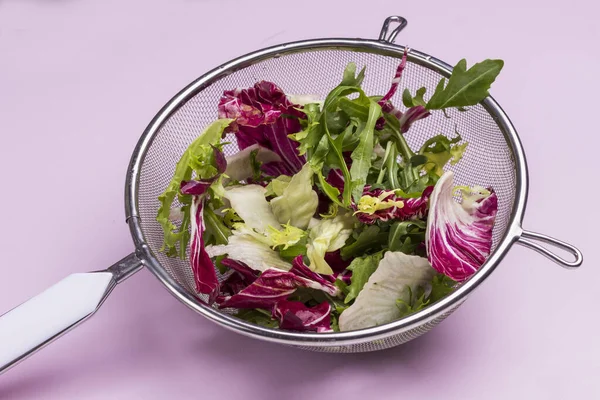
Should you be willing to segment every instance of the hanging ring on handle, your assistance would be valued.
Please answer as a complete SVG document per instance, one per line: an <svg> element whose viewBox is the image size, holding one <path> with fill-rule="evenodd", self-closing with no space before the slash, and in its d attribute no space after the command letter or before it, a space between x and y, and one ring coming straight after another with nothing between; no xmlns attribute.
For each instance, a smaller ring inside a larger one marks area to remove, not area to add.
<svg viewBox="0 0 600 400"><path fill-rule="evenodd" d="M523 230L517 239L517 243L533 250L548 258L566 269L574 269L580 267L583 261L583 256L580 250L569 244L549 236L533 232ZM572 254L574 257L574 261L568 261L552 252L536 242L542 242L564 250Z"/></svg>
<svg viewBox="0 0 600 400"><path fill-rule="evenodd" d="M390 16L385 20L381 29L378 41L386 42L391 44L394 43L397 36L400 31L404 29L407 25L407 21L405 18L398 16ZM392 22L399 23L390 33L388 33L390 26Z"/></svg>

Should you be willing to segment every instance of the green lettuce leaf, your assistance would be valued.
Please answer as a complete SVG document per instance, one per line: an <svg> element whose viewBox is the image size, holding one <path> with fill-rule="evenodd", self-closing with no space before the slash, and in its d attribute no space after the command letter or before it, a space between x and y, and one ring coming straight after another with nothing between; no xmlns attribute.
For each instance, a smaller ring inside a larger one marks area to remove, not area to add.
<svg viewBox="0 0 600 400"><path fill-rule="evenodd" d="M426 171L431 171L439 178L444 172L443 168L449 161L453 166L461 159L469 143L456 144L462 140L461 136L456 132L457 136L451 139L443 135L437 135L427 140L420 149L419 154L424 156L428 159L422 168ZM435 178L433 183L435 184Z"/></svg>
<svg viewBox="0 0 600 400"><path fill-rule="evenodd" d="M333 274L333 270L325 260L325 253L335 251L343 247L346 241L351 235L356 219L349 213L342 215L338 215L332 219L324 219L320 220L313 226L310 229L307 246L307 257L310 262L309 268L315 272L328 275Z"/></svg>
<svg viewBox="0 0 600 400"><path fill-rule="evenodd" d="M292 177L288 175L281 175L274 179L266 186L266 190L265 195L266 197L273 196L282 196L285 189L288 187Z"/></svg>
<svg viewBox="0 0 600 400"><path fill-rule="evenodd" d="M351 283L347 288L348 292L344 301L347 305L356 298L367 282L369 278L376 270L383 256L383 252L378 252L378 253L361 258L355 258L347 268L352 271Z"/></svg>
<svg viewBox="0 0 600 400"><path fill-rule="evenodd" d="M443 109L451 107L463 107L475 105L484 99L489 95L488 90L502 69L504 64L503 60L486 60L473 65L471 68L467 69L467 64L465 59L458 61L446 85L446 79L442 78L438 84L434 93L426 105L427 110Z"/></svg>
<svg viewBox="0 0 600 400"><path fill-rule="evenodd" d="M226 189L225 196L231 203L231 208L242 218L246 225L260 233L264 234L269 226L279 228L280 224L272 211L270 204L266 200L265 195L266 189L259 185L251 184L249 185L237 186Z"/></svg>
<svg viewBox="0 0 600 400"><path fill-rule="evenodd" d="M313 171L307 162L299 172L292 177L287 186L282 191L280 196L276 197L270 201L271 208L279 223L284 224L288 224L301 229L306 229L318 206L318 195L312 188L312 181Z"/></svg>
<svg viewBox="0 0 600 400"><path fill-rule="evenodd" d="M292 264L282 259L279 253L271 248L269 243L265 243L264 237L248 234L241 234L236 230L228 240L228 244L224 245L212 245L206 246L206 250L210 257L215 257L227 254L229 258L243 262L253 269L259 271L263 271L272 267L278 268L286 271L292 269Z"/></svg>
<svg viewBox="0 0 600 400"><path fill-rule="evenodd" d="M231 123L232 119L219 119L209 125L201 135L191 143L176 165L174 173L166 189L158 198L160 205L156 218L163 230L164 234L163 244L161 248L169 257L178 255L185 259L187 246L189 241L189 205L191 201L191 196L179 196L180 201L185 205L182 209L183 214L182 225L178 228L169 218L173 202L180 193L180 185L182 181L186 181L191 179L196 168L197 177L201 179L211 178L218 172L214 164L214 153L210 145L219 146L225 128Z"/></svg>

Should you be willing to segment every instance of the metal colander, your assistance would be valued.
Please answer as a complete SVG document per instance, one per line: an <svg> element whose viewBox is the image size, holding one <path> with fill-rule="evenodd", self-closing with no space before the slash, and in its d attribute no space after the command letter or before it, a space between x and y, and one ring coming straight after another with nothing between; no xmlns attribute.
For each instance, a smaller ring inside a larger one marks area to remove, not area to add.
<svg viewBox="0 0 600 400"><path fill-rule="evenodd" d="M114 285L144 266L150 269L177 298L194 310L225 327L247 336L316 351L337 352L363 352L384 349L404 343L428 331L454 311L466 298L468 294L492 272L513 243L517 242L539 252L567 268L576 268L582 263L582 254L572 246L547 236L524 231L521 227L528 187L525 156L515 129L498 104L490 97L465 112L449 111L450 119L438 112L414 125L406 135L411 147L419 147L425 140L438 133L452 134L457 130L470 145L461 162L448 168L454 171L457 184L492 186L497 193L499 206L494 229L492 254L478 272L451 295L415 314L391 323L357 331L334 333L303 333L273 330L248 323L206 304L203 297L195 292L195 283L188 261L167 257L159 251L163 240L163 232L156 219L159 204L157 199L168 184L181 154L206 126L217 118L217 105L224 90L249 87L259 80L273 81L288 94L312 94L324 98L339 82L341 73L349 62L355 62L359 68L366 67L366 76L362 86L367 94L373 95L386 93L405 48L392 43L406 22L402 17L390 17L385 21L378 40L352 39L324 39L303 41L279 45L248 54L216 68L190 84L165 105L145 130L133 154L127 175L126 190L126 214L137 251L105 271L81 275L108 274L109 281L93 307L61 330L37 339L21 349L21 353L30 353L93 313ZM410 49L401 84L413 91L423 86L432 94L440 78L450 76L451 66L421 52ZM4 321L29 303L25 304L0 317L0 344L7 331L14 333L39 324L34 321L8 327ZM566 261L535 242L541 241L563 249L574 255L574 261ZM23 354L6 358L5 369L23 358ZM225 155L232 155L239 150L234 143L225 147ZM392 100L397 106L402 104L399 92ZM235 143L233 136L224 141Z"/></svg>

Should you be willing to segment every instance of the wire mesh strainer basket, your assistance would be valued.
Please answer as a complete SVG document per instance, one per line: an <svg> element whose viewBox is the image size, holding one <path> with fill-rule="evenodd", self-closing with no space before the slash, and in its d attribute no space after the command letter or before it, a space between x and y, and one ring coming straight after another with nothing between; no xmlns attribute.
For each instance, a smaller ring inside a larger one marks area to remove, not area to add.
<svg viewBox="0 0 600 400"><path fill-rule="evenodd" d="M246 322L210 306L196 293L193 275L187 261L168 257L159 251L164 234L155 217L159 206L157 199L169 182L177 161L188 146L207 125L218 117L216 106L223 91L238 87L249 87L259 80L275 81L286 93L309 93L323 97L338 84L339 76L331 71L342 71L348 62L355 62L358 67L366 66L368 72L362 86L367 94L385 93L405 48L392 43L407 21L400 17L389 17L385 22L378 40L354 39L323 39L294 42L263 49L233 60L214 69L193 82L168 102L150 123L135 148L127 174L125 199L127 220L136 248L135 252L104 271L72 275L36 297L0 317L0 370L5 370L93 314L115 285L145 266L185 305L224 327L255 338L311 350L331 352L361 352L379 350L402 344L427 332L454 311L481 282L487 278L515 242L536 250L566 268L577 268L582 262L582 254L572 246L544 235L524 231L521 226L527 196L528 180L525 156L515 128L498 104L490 97L466 112L449 111L451 119L435 114L415 125L407 138L410 145L416 146L437 132L454 132L455 126L470 146L461 163L451 167L459 185L490 185L497 193L499 204L493 235L492 253L478 272L447 297L417 313L391 323L357 331L330 333L303 333L269 329ZM450 65L411 48L408 53L408 63L403 76L403 85L413 92L422 85L432 92L441 77L448 77L451 73ZM570 252L574 257L573 262L562 259L537 243L544 242ZM239 151L234 143L225 146L226 156ZM391 100L396 104L402 104L397 95Z"/></svg>

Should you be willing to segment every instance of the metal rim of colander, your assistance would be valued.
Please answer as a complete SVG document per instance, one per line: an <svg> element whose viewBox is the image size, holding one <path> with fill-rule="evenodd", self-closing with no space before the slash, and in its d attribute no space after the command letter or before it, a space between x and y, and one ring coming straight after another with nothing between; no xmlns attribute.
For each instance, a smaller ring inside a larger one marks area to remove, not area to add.
<svg viewBox="0 0 600 400"><path fill-rule="evenodd" d="M493 118L503 133L513 155L516 175L516 189L512 212L506 231L495 249L477 273L447 297L417 313L384 325L349 332L315 333L293 332L266 328L243 321L207 305L191 294L164 269L145 241L139 215L138 200L140 173L146 154L159 130L172 114L198 93L215 82L231 73L263 60L289 54L319 50L339 50L365 52L398 58L402 57L405 47L382 40L332 38L297 41L274 46L250 53L230 61L206 73L183 89L160 110L144 131L133 152L126 179L125 204L127 220L136 249L136 253L142 262L178 300L214 322L226 328L250 337L292 346L333 347L355 345L386 338L420 326L429 322L460 305L473 290L490 275L519 236L527 199L528 181L526 158L518 135L508 116L491 96L480 103ZM448 77L452 71L452 66L424 53L410 49L408 53L408 61L428 68Z"/></svg>

